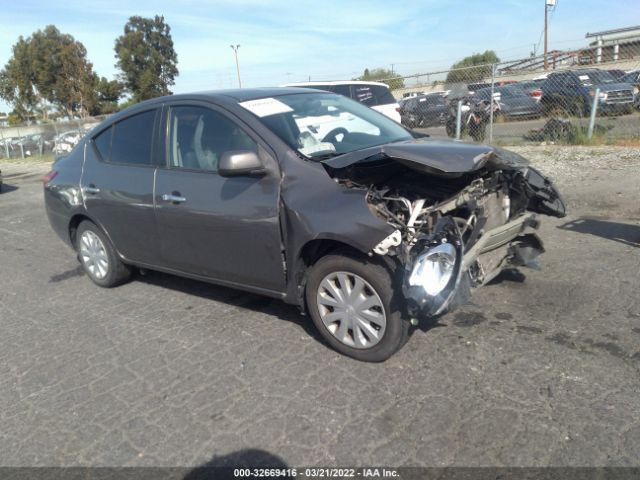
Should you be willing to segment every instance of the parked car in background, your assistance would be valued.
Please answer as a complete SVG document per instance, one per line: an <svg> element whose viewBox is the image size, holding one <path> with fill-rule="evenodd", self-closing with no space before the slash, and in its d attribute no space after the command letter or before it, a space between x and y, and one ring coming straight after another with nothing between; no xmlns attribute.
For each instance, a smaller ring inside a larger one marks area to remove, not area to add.
<svg viewBox="0 0 640 480"><path fill-rule="evenodd" d="M484 83L472 83L467 85L466 87L468 91L469 95L473 95L476 91L489 87L491 87L491 83L482 82Z"/></svg>
<svg viewBox="0 0 640 480"><path fill-rule="evenodd" d="M54 143L53 150L54 154L59 155L67 153L71 151L79 142L86 133L87 131L83 129L76 130L68 131L58 134L54 139Z"/></svg>
<svg viewBox="0 0 640 480"><path fill-rule="evenodd" d="M425 95L419 96L407 99L400 104L400 112L403 125L412 128L423 128L445 124L448 112L448 105L442 93L432 93Z"/></svg>
<svg viewBox="0 0 640 480"><path fill-rule="evenodd" d="M619 81L630 84L633 88L635 98L634 103L636 108L640 109L640 70L636 70L629 72L623 77Z"/></svg>
<svg viewBox="0 0 640 480"><path fill-rule="evenodd" d="M542 108L538 100L534 97L528 94L526 90L518 84L512 84L504 86L498 86L493 89L494 98L498 101L499 109L498 115L507 119L526 118L536 118L541 116ZM492 88L485 88L474 92L473 101L490 101Z"/></svg>
<svg viewBox="0 0 640 480"><path fill-rule="evenodd" d="M342 95L294 88L272 88L169 96L143 102L113 115L84 138L76 149L58 160L43 181L46 211L53 230L75 250L88 278L101 287L113 287L128 280L134 267L154 269L279 298L306 311L322 336L334 349L363 361L384 361L405 344L413 320L433 317L466 300L472 290L489 282L505 268L529 265L545 250L535 232L540 223L536 214L564 217L566 208L552 182L515 153L484 145L419 138L401 125ZM316 117L333 118L333 128L324 136L298 125L313 125Z"/></svg>
<svg viewBox="0 0 640 480"><path fill-rule="evenodd" d="M400 112L400 107L397 101L392 95L388 85L379 82L357 81L335 81L331 82L310 82L292 83L283 86L290 87L309 88L328 91L342 95L357 101L384 114L396 122L401 123Z"/></svg>
<svg viewBox="0 0 640 480"><path fill-rule="evenodd" d="M535 99L539 102L542 96L542 84L545 80L528 80L522 81L516 84L521 87L527 94Z"/></svg>
<svg viewBox="0 0 640 480"><path fill-rule="evenodd" d="M22 151L25 157L38 155L42 154L46 151L51 151L54 142L50 140L46 140L44 134L32 134L21 138L18 144L18 148L22 145Z"/></svg>
<svg viewBox="0 0 640 480"><path fill-rule="evenodd" d="M603 114L614 113L628 113L632 110L634 99L633 88L629 83L619 82L608 71L596 69L580 69L582 70L555 72L550 73L542 85L542 93L541 103L546 114L553 114L559 111L578 116L589 116L592 102L596 89L600 89L598 104L598 112Z"/></svg>
<svg viewBox="0 0 640 480"><path fill-rule="evenodd" d="M616 80L621 81L622 81L622 77L624 77L626 73L624 70L618 69L608 69L610 70L605 70L608 71Z"/></svg>

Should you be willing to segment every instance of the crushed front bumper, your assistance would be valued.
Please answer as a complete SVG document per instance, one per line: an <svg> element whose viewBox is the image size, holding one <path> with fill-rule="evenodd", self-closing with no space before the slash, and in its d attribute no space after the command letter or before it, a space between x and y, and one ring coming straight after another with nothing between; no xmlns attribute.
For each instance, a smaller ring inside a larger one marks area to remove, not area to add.
<svg viewBox="0 0 640 480"><path fill-rule="evenodd" d="M532 232L540 226L534 213L526 213L506 223L483 233L467 251L465 249L459 229L451 217L443 217L432 235L420 245L416 245L419 249L406 269L403 285L403 293L407 303L407 313L412 317L429 317L438 315L447 310L455 299L470 297L470 288L484 284L491 280L503 269L509 266L529 266L544 250L541 240ZM455 248L457 255L450 279L444 288L435 295L428 294L425 288L417 285L411 285L409 281L420 258L432 249L444 243L450 243Z"/></svg>

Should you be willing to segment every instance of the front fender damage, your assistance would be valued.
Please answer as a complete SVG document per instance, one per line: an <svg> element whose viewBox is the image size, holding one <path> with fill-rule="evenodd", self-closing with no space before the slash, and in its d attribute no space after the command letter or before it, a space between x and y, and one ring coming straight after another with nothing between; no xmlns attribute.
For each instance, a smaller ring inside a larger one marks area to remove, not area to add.
<svg viewBox="0 0 640 480"><path fill-rule="evenodd" d="M565 204L553 183L518 155L501 149L491 149L479 153L465 148L460 153L462 158L452 166L437 164L422 151L403 158L376 157L365 163L357 163L328 170L344 187L367 190L367 200L373 213L387 221L396 230L372 249L371 253L393 259L401 273L400 282L407 315L412 318L436 316L468 301L472 289L487 284L506 268L523 266L537 268L537 257L545 250L535 231L539 228L538 214L560 217L566 216Z"/></svg>

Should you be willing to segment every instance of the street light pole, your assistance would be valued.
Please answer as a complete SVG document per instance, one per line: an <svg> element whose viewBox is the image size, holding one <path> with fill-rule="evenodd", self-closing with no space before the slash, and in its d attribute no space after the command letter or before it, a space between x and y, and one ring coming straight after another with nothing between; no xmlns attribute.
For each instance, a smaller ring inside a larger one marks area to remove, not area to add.
<svg viewBox="0 0 640 480"><path fill-rule="evenodd" d="M547 37L548 23L548 7L552 7L556 5L556 0L545 0L544 21L544 70L546 71L548 68L548 57L547 59L548 51L548 41Z"/></svg>
<svg viewBox="0 0 640 480"><path fill-rule="evenodd" d="M240 47L240 45L230 45L230 46L233 50L235 55L235 59L236 65L239 88L242 88L240 74L239 67L238 54L238 50Z"/></svg>

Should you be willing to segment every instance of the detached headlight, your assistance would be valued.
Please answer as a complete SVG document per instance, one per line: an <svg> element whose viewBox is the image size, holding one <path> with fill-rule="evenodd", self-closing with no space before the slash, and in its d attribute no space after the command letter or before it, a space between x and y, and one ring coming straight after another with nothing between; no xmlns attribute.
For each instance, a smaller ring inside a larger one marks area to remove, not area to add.
<svg viewBox="0 0 640 480"><path fill-rule="evenodd" d="M451 279L454 273L457 255L455 247L449 243L443 243L429 250L425 253L419 256L414 266L409 279L409 286L421 286L429 296L434 296L440 293L447 285Z"/></svg>

